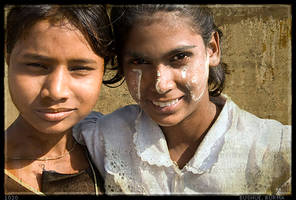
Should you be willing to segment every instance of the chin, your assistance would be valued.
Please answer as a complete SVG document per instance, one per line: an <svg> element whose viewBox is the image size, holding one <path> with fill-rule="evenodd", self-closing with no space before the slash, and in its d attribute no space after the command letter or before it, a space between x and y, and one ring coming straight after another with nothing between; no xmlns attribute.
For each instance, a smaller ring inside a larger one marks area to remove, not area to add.
<svg viewBox="0 0 296 200"><path fill-rule="evenodd" d="M160 126L165 127L169 127L174 126L174 124L166 123L156 123Z"/></svg>
<svg viewBox="0 0 296 200"><path fill-rule="evenodd" d="M35 129L42 133L43 133L47 135L58 135L66 132L71 131L72 125L64 124L43 124L43 126L38 126L40 127L36 126L38 127L35 126Z"/></svg>
<svg viewBox="0 0 296 200"><path fill-rule="evenodd" d="M180 121L170 120L156 120L152 119L160 126L165 127L169 127L177 125L179 122Z"/></svg>
<svg viewBox="0 0 296 200"><path fill-rule="evenodd" d="M47 135L59 135L66 132L71 131L71 128L67 129L63 128L59 129L61 128L50 128L52 127L44 129L41 131L41 130L39 131Z"/></svg>

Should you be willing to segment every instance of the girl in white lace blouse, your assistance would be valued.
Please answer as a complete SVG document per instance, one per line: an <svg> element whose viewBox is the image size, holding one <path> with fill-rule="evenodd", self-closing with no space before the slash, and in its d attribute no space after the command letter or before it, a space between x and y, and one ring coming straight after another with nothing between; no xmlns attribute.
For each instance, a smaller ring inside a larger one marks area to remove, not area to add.
<svg viewBox="0 0 296 200"><path fill-rule="evenodd" d="M103 117L99 113L93 112L74 128L74 135L79 142L87 145L93 160L100 171L104 176L106 192L110 194L118 193L135 194L261 194L290 193L291 159L291 127L283 125L278 121L259 118L241 109L225 95L221 94L223 89L225 66L221 61L220 39L222 35L221 31L217 28L208 9L191 5L134 5L136 6L116 7L112 8L111 17L113 22L118 60L121 71L121 75L125 77L131 95L139 105L127 106Z"/></svg>

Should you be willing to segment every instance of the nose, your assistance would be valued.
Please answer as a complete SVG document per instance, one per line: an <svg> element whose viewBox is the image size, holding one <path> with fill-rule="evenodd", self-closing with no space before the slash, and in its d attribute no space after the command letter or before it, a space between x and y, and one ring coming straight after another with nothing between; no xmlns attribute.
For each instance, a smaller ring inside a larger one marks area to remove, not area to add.
<svg viewBox="0 0 296 200"><path fill-rule="evenodd" d="M162 64L159 64L156 68L156 80L155 87L156 91L160 94L164 94L168 92L174 88L175 84L173 77L174 77L173 72L170 66L166 66Z"/></svg>
<svg viewBox="0 0 296 200"><path fill-rule="evenodd" d="M41 97L44 98L49 98L54 101L65 100L69 97L69 84L68 71L66 70L62 67L57 67L57 68L52 71L52 72L48 74L45 80L41 93Z"/></svg>

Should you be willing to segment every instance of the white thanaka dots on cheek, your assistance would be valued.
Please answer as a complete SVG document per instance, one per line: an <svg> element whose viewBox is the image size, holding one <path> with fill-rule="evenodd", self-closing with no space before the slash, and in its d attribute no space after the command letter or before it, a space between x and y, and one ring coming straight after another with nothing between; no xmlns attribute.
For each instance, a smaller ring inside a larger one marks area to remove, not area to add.
<svg viewBox="0 0 296 200"><path fill-rule="evenodd" d="M198 101L200 100L206 90L207 87L204 87L203 90L199 96L197 98L195 95L192 91L191 89L191 85L188 83L187 82L186 86L190 91L190 93L192 100L197 102ZM207 81L208 78L209 70L209 56L207 56L205 64L205 70L204 77ZM194 77L191 81L192 83L196 83L197 81L197 77Z"/></svg>
<svg viewBox="0 0 296 200"><path fill-rule="evenodd" d="M197 83L198 79L199 78L195 77L190 81L194 84Z"/></svg>
<svg viewBox="0 0 296 200"><path fill-rule="evenodd" d="M190 91L190 95L192 100L197 101L199 100L195 95L192 90L192 86L191 86L190 82L187 82L186 84L186 88Z"/></svg>
<svg viewBox="0 0 296 200"><path fill-rule="evenodd" d="M185 79L187 74L188 66L184 66L184 68L182 70L181 74L183 79Z"/></svg>
<svg viewBox="0 0 296 200"><path fill-rule="evenodd" d="M140 88L141 90L141 82L142 74L142 70L138 69L134 69L131 71L136 72L138 73L138 77L137 90L137 96L139 102L141 99Z"/></svg>
<svg viewBox="0 0 296 200"><path fill-rule="evenodd" d="M191 81L192 84L196 84L198 80L198 76L197 75L193 77Z"/></svg>
<svg viewBox="0 0 296 200"><path fill-rule="evenodd" d="M190 82L187 82L185 86L186 86L186 88L190 91L190 95L192 98L192 88Z"/></svg>
<svg viewBox="0 0 296 200"><path fill-rule="evenodd" d="M161 72L157 71L157 77L160 77L160 73Z"/></svg>

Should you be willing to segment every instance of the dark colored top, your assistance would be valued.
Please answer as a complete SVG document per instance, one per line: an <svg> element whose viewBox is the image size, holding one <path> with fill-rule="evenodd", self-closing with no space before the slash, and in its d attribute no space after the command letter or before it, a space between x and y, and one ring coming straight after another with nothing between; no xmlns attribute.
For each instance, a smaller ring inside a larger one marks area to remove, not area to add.
<svg viewBox="0 0 296 200"><path fill-rule="evenodd" d="M104 182L102 177L91 161L87 156L89 163L89 167L77 173L73 174L63 174L53 171L48 171L44 170L42 173L41 193L34 191L34 189L29 187L24 184L17 178L10 174L5 173L5 194L9 195L10 194L37 194L41 195L60 194L89 194L93 195L98 194L104 194Z"/></svg>

